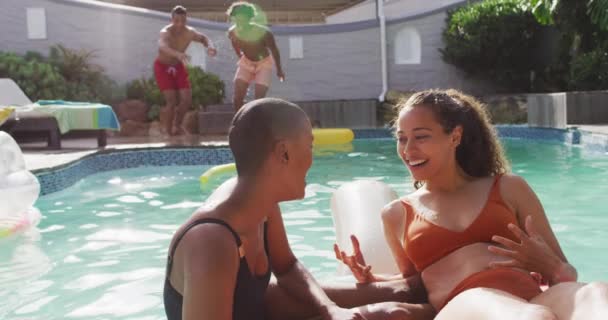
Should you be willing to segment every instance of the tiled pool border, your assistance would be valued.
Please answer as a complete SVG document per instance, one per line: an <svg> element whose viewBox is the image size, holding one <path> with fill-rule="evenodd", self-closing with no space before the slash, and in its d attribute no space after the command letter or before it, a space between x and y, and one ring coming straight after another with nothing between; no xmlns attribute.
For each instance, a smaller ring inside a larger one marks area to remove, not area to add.
<svg viewBox="0 0 608 320"><path fill-rule="evenodd" d="M81 179L92 174L105 171L146 166L216 165L233 161L232 155L226 145L199 146L125 149L110 149L102 150L61 166L37 170L33 171L39 179L41 186L41 196L62 190L74 184ZM507 138L514 138L557 142L575 145L579 145L591 150L608 154L608 135L582 131L575 128L565 129L533 128L526 125L496 125L499 136ZM392 130L380 128L378 129L354 129L355 139L375 139L392 138Z"/></svg>
<svg viewBox="0 0 608 320"><path fill-rule="evenodd" d="M199 147L169 147L126 149L107 149L88 155L69 163L60 166L32 171L40 181L41 188L40 195L44 195L62 190L74 184L82 178L95 173L119 169L125 169L146 166L171 166L194 165L214 165L232 162L233 157L226 145Z"/></svg>

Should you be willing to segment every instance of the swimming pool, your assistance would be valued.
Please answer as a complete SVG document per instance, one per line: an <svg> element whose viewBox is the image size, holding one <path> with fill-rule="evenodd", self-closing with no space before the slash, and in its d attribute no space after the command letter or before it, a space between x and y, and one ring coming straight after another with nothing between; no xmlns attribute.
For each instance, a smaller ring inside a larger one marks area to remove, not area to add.
<svg viewBox="0 0 608 320"><path fill-rule="evenodd" d="M150 167L110 171L88 176L66 189L40 197L36 205L44 215L37 232L0 244L0 319L164 319L161 295L167 247L173 231L203 202L205 195L199 191L198 177L206 166L174 166L170 167ZM603 253L608 244L608 198L608 156L568 145L526 140L505 139L509 159L513 161L513 171L525 177L538 194L567 256L579 271L581 280L608 280L608 257ZM355 140L354 149L318 154L309 175L305 200L282 204L288 236L295 253L319 279L329 279L337 266L331 250L334 238L329 202L333 190L345 182L355 179L376 179L388 183L400 194L414 190L407 172L396 155L393 140Z"/></svg>

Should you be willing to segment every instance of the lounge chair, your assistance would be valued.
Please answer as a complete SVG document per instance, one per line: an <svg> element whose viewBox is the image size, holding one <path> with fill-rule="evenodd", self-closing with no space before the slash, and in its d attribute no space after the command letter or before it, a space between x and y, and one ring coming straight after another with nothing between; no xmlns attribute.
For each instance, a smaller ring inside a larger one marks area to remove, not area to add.
<svg viewBox="0 0 608 320"><path fill-rule="evenodd" d="M0 106L16 106L15 116L0 127L3 130L13 135L22 135L39 137L40 132L47 138L48 147L54 149L61 149L61 134L74 130L94 133L97 137L98 147L105 147L107 143L106 129L118 130L119 126L116 116L109 106L95 104L66 102L62 101L41 101L34 103L29 99L12 79L0 79Z"/></svg>
<svg viewBox="0 0 608 320"><path fill-rule="evenodd" d="M61 149L61 144L60 135L57 122L53 116L46 113L34 111L25 112L16 112L12 118L7 120L0 128L11 134L15 133L18 134L23 132L34 133L41 133L47 136L48 147L54 149ZM32 102L12 79L0 79L0 106L13 106L19 109L24 106L32 105Z"/></svg>

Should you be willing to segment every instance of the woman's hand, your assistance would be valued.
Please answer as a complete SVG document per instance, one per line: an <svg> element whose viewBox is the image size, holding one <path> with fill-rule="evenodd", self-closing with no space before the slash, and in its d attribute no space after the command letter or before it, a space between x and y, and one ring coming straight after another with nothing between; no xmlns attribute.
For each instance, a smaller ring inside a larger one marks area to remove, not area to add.
<svg viewBox="0 0 608 320"><path fill-rule="evenodd" d="M506 238L499 236L495 236L491 239L504 247L494 246L487 247L489 251L512 259L509 260L489 263L491 267L512 267L521 268L531 272L535 272L539 273L550 282L555 282L556 272L560 274L564 264L568 265L568 263L561 260L537 231L533 223L531 216L527 216L525 222L525 231L513 224L508 225L509 230L521 241L518 243Z"/></svg>
<svg viewBox="0 0 608 320"><path fill-rule="evenodd" d="M351 234L351 239L353 250L353 255L348 255L343 251L341 251L338 245L334 243L334 251L337 259L349 267L352 273L356 279L358 283L368 283L376 281L375 277L371 272L371 266L365 264L365 261L360 249L360 247L357 237Z"/></svg>

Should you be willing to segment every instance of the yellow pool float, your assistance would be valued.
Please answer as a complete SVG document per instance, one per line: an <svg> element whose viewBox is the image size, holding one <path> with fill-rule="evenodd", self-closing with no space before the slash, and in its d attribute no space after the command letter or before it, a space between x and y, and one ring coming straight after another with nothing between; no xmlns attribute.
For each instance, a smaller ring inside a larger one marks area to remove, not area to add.
<svg viewBox="0 0 608 320"><path fill-rule="evenodd" d="M213 167L212 167L206 171L199 177L199 182L200 180L201 187L206 184L215 177L217 176L236 172L236 168L235 163L229 163L227 164L218 165Z"/></svg>
<svg viewBox="0 0 608 320"><path fill-rule="evenodd" d="M352 130L347 128L324 128L322 129L313 129L314 143L315 146L319 145L342 144L350 143L354 138L354 134Z"/></svg>
<svg viewBox="0 0 608 320"><path fill-rule="evenodd" d="M2 125L11 115L15 110L13 107L0 107L0 125Z"/></svg>
<svg viewBox="0 0 608 320"><path fill-rule="evenodd" d="M329 151L323 149L327 146L332 146L331 151L341 151L348 152L352 151L352 146L350 143L354 138L354 134L351 129L343 128L326 128L322 129L313 129L314 142L313 146L320 146L323 151ZM208 184L217 177L218 177L236 173L236 167L234 163L229 163L227 164L223 164L212 167L205 171L199 178L201 189L205 189ZM334 149L337 144L340 149Z"/></svg>

